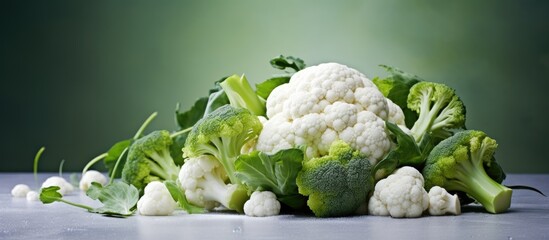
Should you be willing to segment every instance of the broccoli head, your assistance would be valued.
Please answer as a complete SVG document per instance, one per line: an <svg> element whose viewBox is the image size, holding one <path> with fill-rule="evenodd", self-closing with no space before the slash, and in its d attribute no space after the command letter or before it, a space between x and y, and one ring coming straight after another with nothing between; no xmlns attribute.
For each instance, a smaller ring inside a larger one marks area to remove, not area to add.
<svg viewBox="0 0 549 240"><path fill-rule="evenodd" d="M183 152L185 156L190 158L205 155L212 155L220 161L232 183L238 183L234 174L235 170L235 161L241 153L242 147L248 142L256 138L262 129L262 125L257 116L253 115L248 109L233 107L228 104L215 110L197 122L193 127L187 138Z"/></svg>
<svg viewBox="0 0 549 240"><path fill-rule="evenodd" d="M418 112L418 118L411 129L412 135L419 144L426 134L439 139L444 139L452 135L452 129L465 129L465 119L466 111L463 103L452 88L440 83L427 82L423 81L415 84L410 89L407 101L407 107L412 110Z"/></svg>
<svg viewBox="0 0 549 240"><path fill-rule="evenodd" d="M133 185L141 191L149 182L157 180L177 180L180 168L180 167L176 165L170 153L170 147L173 142L169 132L164 130L158 130L160 131L155 131L135 141L130 147L128 151L128 156L122 172L122 180L127 183Z"/></svg>
<svg viewBox="0 0 549 240"><path fill-rule="evenodd" d="M374 185L374 181L371 171L371 166L369 160L358 151L354 150L345 142L340 140L332 143L329 150L329 154L325 156L317 158L313 158L303 163L303 168L299 173L296 180L299 193L308 196L307 204L317 217L329 217L342 216L354 214L361 205L367 202L367 198Z"/></svg>
<svg viewBox="0 0 549 240"><path fill-rule="evenodd" d="M497 147L496 141L488 136L483 132L474 130L464 130L442 141L436 146L432 150L426 161L426 165L422 172L425 179L425 187L428 191L432 186L439 186L449 191L463 192L481 204L488 212L495 213L505 212L510 206L512 190L498 183L499 179L494 180L488 174L485 168L493 167L502 173L498 176L504 175L503 171L500 166L496 163L493 155Z"/></svg>

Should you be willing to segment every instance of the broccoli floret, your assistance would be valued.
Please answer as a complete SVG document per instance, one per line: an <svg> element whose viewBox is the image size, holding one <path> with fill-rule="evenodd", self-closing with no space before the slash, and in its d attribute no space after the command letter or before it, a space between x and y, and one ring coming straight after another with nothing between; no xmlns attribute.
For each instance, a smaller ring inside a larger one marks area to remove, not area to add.
<svg viewBox="0 0 549 240"><path fill-rule="evenodd" d="M328 155L317 158L313 158L303 163L303 167L296 180L299 193L308 196L307 204L317 217L330 217L350 215L356 212L361 205L367 202L368 194L373 190L374 182L371 172L371 166L369 160L358 151L354 150L345 142L339 140L332 143Z"/></svg>
<svg viewBox="0 0 549 240"><path fill-rule="evenodd" d="M412 135L419 144L426 134L439 139L444 139L452 135L452 129L465 129L465 117L466 111L463 103L453 89L443 84L430 82L419 82L414 85L410 89L407 101L408 108L415 111L419 114L418 118L411 129Z"/></svg>
<svg viewBox="0 0 549 240"><path fill-rule="evenodd" d="M474 130L467 130L459 132L452 136L440 142L431 152L426 161L426 165L422 172L425 179L425 187L428 191L432 186L439 186L449 191L454 191L463 192L484 206L487 211L493 213L498 213L506 211L510 207L511 201L512 190L502 185L490 177L484 167L496 164L495 159L493 155L497 147L496 141L488 136L483 132Z"/></svg>
<svg viewBox="0 0 549 240"><path fill-rule="evenodd" d="M255 91L254 91L244 75L240 76L236 75L232 75L224 80L220 84L228 98L231 106L243 108L248 109L252 113L257 116L264 116L266 112L266 105L265 100L259 98Z"/></svg>
<svg viewBox="0 0 549 240"><path fill-rule="evenodd" d="M233 107L228 105L219 108L207 115L196 123L187 138L183 152L185 156L190 158L205 155L212 155L220 161L232 183L239 183L234 175L235 169L235 161L241 153L242 147L249 141L257 138L262 128L262 125L258 117L252 114L246 109Z"/></svg>
<svg viewBox="0 0 549 240"><path fill-rule="evenodd" d="M122 180L127 183L133 185L141 191L149 182L157 180L177 180L180 167L176 165L170 153L170 147L173 142L169 132L164 130L155 131L135 141L130 147L128 151L128 156L122 172Z"/></svg>

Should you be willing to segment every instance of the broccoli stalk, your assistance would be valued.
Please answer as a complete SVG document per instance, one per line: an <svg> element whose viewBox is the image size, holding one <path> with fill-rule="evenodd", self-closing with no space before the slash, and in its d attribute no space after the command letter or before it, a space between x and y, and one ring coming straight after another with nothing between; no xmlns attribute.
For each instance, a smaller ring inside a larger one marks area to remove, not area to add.
<svg viewBox="0 0 549 240"><path fill-rule="evenodd" d="M179 173L180 167L176 165L170 153L170 147L173 143L172 137L168 131L162 130L156 131L136 140L130 147L128 151L128 156L122 172L122 180L125 182L133 185L141 191L149 182L157 180L176 180Z"/></svg>
<svg viewBox="0 0 549 240"><path fill-rule="evenodd" d="M477 201L489 212L494 213L500 213L505 211L509 208L511 203L512 189L504 186L492 179L486 172L485 167L496 164L495 159L493 155L497 147L496 141L480 131L468 130L457 133L453 136L442 141L432 150L426 162L426 166L423 170L423 175L425 179L425 188L429 189L434 186L439 186L444 188L449 191L454 191L463 192Z"/></svg>
<svg viewBox="0 0 549 240"><path fill-rule="evenodd" d="M232 183L237 183L239 182L235 176L235 161L241 153L242 147L249 141L257 138L263 126L256 115L251 114L249 110L242 108L237 108L227 105L219 108L207 115L196 123L187 138L183 152L186 157L198 157L202 155L212 155L221 163Z"/></svg>
<svg viewBox="0 0 549 240"><path fill-rule="evenodd" d="M465 107L463 103L455 93L453 89L443 84L430 82L419 82L414 85L410 89L407 101L408 108L415 111L419 114L418 118L411 129L412 135L419 144L427 133L439 139L444 139L452 135L451 129L459 129L465 127Z"/></svg>
<svg viewBox="0 0 549 240"><path fill-rule="evenodd" d="M231 106L243 108L248 109L252 113L257 116L264 116L266 111L265 101L259 98L255 91L254 91L244 75L240 76L236 75L232 75L224 80L220 84L228 98Z"/></svg>

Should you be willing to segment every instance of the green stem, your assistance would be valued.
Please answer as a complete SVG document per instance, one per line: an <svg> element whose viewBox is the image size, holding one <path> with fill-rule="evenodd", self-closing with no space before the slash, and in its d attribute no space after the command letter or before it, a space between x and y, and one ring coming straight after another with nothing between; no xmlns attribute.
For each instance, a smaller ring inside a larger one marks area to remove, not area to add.
<svg viewBox="0 0 549 240"><path fill-rule="evenodd" d="M108 155L108 153L104 153L96 157L89 162L87 164L82 171L82 176L86 173L91 166L107 157Z"/></svg>
<svg viewBox="0 0 549 240"><path fill-rule="evenodd" d="M180 135L187 133L191 131L193 127L189 127L189 128L184 129L177 132L172 133L170 136L172 139Z"/></svg>
<svg viewBox="0 0 549 240"><path fill-rule="evenodd" d="M33 170L34 178L36 187L37 186L39 186L38 181L38 175L37 177L38 169L38 163L40 158L42 154L45 150L45 147L41 147L36 154L34 159Z"/></svg>
<svg viewBox="0 0 549 240"><path fill-rule="evenodd" d="M62 171L65 160L63 159L60 164L59 169L59 177L62 177Z"/></svg>
<svg viewBox="0 0 549 240"><path fill-rule="evenodd" d="M149 116L138 130L134 136L133 139L136 140L140 138L140 137L143 133L146 128L152 121L157 116L157 112L154 112Z"/></svg>
<svg viewBox="0 0 549 240"><path fill-rule="evenodd" d="M482 167L473 167L459 178L463 185L462 190L465 192L478 202L490 213L498 213L505 212L510 207L512 195L512 189L511 189L500 184L495 181L488 176Z"/></svg>
<svg viewBox="0 0 549 240"><path fill-rule="evenodd" d="M121 160L127 151L128 149L128 147L126 147L122 152L118 158L113 169L110 177L109 178L109 184L108 182L109 186L113 181L118 168L121 161Z"/></svg>
<svg viewBox="0 0 549 240"><path fill-rule="evenodd" d="M85 209L89 211L93 211L95 209L93 208L92 207L81 204L75 203L65 200L61 198L56 201L62 202L76 207L77 207Z"/></svg>

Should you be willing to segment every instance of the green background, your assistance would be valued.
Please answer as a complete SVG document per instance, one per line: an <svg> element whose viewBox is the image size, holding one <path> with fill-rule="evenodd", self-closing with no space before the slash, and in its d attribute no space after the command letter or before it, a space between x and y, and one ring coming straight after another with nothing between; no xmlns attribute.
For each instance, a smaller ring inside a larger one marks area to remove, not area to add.
<svg viewBox="0 0 549 240"><path fill-rule="evenodd" d="M105 151L116 141L131 137L147 116L156 111L160 114L149 129L175 129L174 110L178 101L185 110L199 97L205 95L215 80L227 75L245 73L251 82L259 82L278 72L270 67L268 60L280 54L299 56L311 65L329 61L339 62L360 70L370 77L386 75L378 64L392 65L421 76L427 80L445 83L456 89L467 106L467 128L484 130L499 142L499 148L496 155L504 169L512 173L549 173L549 162L546 156L548 103L549 59L549 3L542 1L232 1L44 1L29 2L17 0L0 2L0 34L1 124L2 130L0 171L31 171L34 154L42 146L47 146L38 170L56 171L61 160L65 159L65 171L78 171L93 157Z"/></svg>

